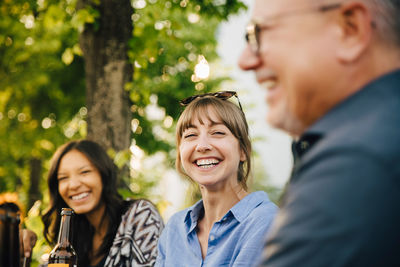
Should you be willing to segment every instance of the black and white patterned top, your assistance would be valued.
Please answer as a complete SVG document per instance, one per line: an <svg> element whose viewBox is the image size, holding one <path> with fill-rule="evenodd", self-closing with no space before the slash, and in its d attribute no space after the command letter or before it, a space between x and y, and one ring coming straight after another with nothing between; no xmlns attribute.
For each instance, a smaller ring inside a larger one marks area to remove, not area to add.
<svg viewBox="0 0 400 267"><path fill-rule="evenodd" d="M104 265L106 267L119 267L154 266L157 255L157 243L164 226L162 218L152 203L146 200L141 199L133 202L123 216L112 245Z"/></svg>

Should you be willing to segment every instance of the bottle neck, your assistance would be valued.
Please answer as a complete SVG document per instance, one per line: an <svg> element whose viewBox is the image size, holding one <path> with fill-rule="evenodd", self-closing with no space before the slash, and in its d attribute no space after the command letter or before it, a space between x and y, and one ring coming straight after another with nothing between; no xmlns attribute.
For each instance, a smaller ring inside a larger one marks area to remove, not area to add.
<svg viewBox="0 0 400 267"><path fill-rule="evenodd" d="M58 243L62 246L65 246L70 244L70 231L71 215L64 214L63 216L62 214L61 222L58 239Z"/></svg>

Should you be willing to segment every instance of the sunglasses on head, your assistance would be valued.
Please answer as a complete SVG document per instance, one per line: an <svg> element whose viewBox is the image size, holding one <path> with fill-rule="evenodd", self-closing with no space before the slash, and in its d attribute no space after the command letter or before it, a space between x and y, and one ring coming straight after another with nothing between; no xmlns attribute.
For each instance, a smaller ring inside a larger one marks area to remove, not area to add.
<svg viewBox="0 0 400 267"><path fill-rule="evenodd" d="M207 97L215 97L224 100L226 100L234 96L235 96L238 102L239 107L242 112L243 110L241 104L238 97L237 92L233 91L221 91L213 93L208 93L196 95L191 96L186 98L179 101L180 105L185 106L189 105L191 102L198 98Z"/></svg>

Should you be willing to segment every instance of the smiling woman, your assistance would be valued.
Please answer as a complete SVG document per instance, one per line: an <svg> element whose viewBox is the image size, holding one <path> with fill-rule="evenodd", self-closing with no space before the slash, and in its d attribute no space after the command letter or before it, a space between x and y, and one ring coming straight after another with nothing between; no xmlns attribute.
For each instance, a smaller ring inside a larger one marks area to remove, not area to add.
<svg viewBox="0 0 400 267"><path fill-rule="evenodd" d="M191 207L177 213L171 217L159 240L156 266L252 266L256 264L261 254L264 239L277 208L268 198L266 192L247 192L247 181L251 168L251 145L248 132L248 125L241 107L227 100L233 96L237 97L236 92L228 91L194 96L182 100L181 104L186 106L178 121L176 132L177 153L176 166L179 172L198 184L202 196L201 200Z"/></svg>
<svg viewBox="0 0 400 267"><path fill-rule="evenodd" d="M51 244L55 243L60 224L60 209L66 207L72 208L76 214L73 224L73 244L78 256L78 266L150 266L154 264L157 254L157 242L163 227L162 219L153 204L145 199L124 201L117 191L117 182L116 167L103 148L95 142L84 140L72 141L60 147L55 153L51 162L51 166L48 176L48 181L50 196L50 208L42 217L44 224L44 235Z"/></svg>

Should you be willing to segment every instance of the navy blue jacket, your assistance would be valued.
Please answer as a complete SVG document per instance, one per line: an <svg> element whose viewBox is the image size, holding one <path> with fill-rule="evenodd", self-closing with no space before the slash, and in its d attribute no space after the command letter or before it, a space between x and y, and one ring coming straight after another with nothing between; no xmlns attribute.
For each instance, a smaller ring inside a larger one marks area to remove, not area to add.
<svg viewBox="0 0 400 267"><path fill-rule="evenodd" d="M308 129L294 146L295 163L293 173L283 200L283 205L272 227L264 252L264 260L261 266L304 266L308 267L343 266L400 266L400 70L377 79L335 107Z"/></svg>

